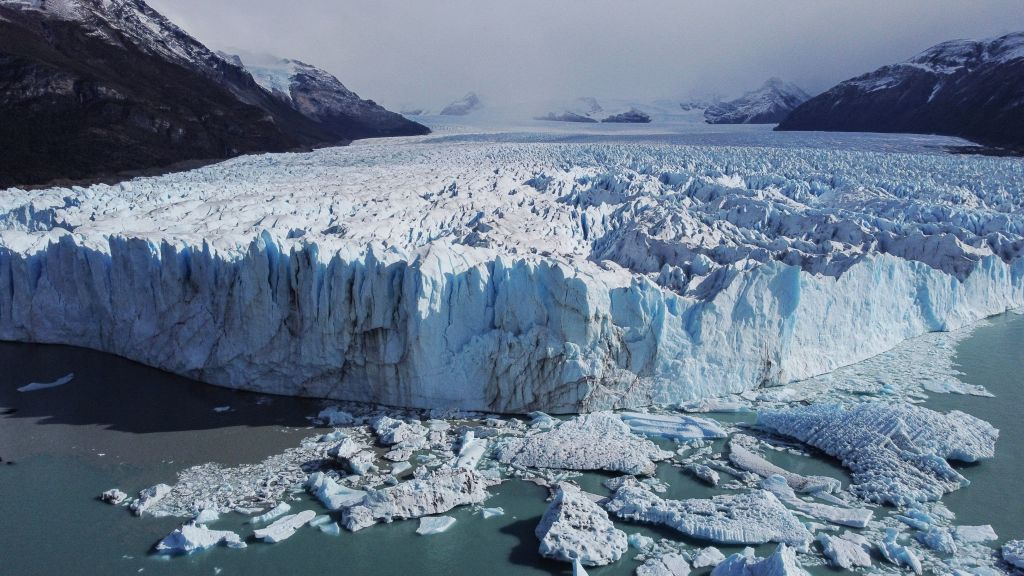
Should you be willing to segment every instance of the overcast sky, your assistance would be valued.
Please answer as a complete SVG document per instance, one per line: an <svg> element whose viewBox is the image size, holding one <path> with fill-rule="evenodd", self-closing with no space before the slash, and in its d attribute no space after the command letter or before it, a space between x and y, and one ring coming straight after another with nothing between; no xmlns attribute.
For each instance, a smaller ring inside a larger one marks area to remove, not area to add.
<svg viewBox="0 0 1024 576"><path fill-rule="evenodd" d="M646 99L717 94L732 97L759 85L770 76L783 77L816 94L841 80L911 56L937 42L957 38L983 38L1024 29L1024 0L777 0L696 1L676 0L312 0L150 0L150 4L214 49L236 48L302 60L330 71L357 93L391 107L416 106L437 107L472 90L493 103L582 97Z"/></svg>

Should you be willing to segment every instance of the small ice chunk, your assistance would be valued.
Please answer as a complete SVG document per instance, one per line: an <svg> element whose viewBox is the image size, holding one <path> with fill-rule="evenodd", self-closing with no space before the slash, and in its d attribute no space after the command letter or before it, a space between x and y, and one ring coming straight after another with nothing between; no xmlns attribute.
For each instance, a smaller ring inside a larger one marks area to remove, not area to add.
<svg viewBox="0 0 1024 576"><path fill-rule="evenodd" d="M637 576L687 576L690 572L690 567L685 558L680 553L671 553L659 557L647 559L641 566L637 567L635 572Z"/></svg>
<svg viewBox="0 0 1024 576"><path fill-rule="evenodd" d="M371 426L377 434L379 442L385 446L391 446L400 443L411 441L415 439L424 437L429 430L418 422L411 423L391 418L387 416L378 416L371 421Z"/></svg>
<svg viewBox="0 0 1024 576"><path fill-rule="evenodd" d="M887 528L885 535L879 547L879 548L886 560L895 565L908 567L912 570L919 576L922 574L923 569L920 561L911 549L898 543L897 539L899 532L894 528Z"/></svg>
<svg viewBox="0 0 1024 576"><path fill-rule="evenodd" d="M350 413L343 411L337 406L330 406L320 411L316 419L321 424L325 426L347 426L351 425L355 422L355 418Z"/></svg>
<svg viewBox="0 0 1024 576"><path fill-rule="evenodd" d="M699 464L690 464L684 468L698 478L712 486L717 486L720 480L718 472L705 465Z"/></svg>
<svg viewBox="0 0 1024 576"><path fill-rule="evenodd" d="M626 533L616 528L604 510L585 495L579 488L567 483L557 485L557 491L534 532L540 541L539 553L543 556L567 562L577 560L588 566L601 566L617 561L626 551L628 546Z"/></svg>
<svg viewBox="0 0 1024 576"><path fill-rule="evenodd" d="M438 534L446 531L455 524L456 520L450 516L434 516L430 517L421 517L416 533L422 535L429 535Z"/></svg>
<svg viewBox="0 0 1024 576"><path fill-rule="evenodd" d="M54 381L46 383L36 383L34 382L18 388L16 389L20 392L30 392L58 387L66 384L72 381L74 377L74 373L70 373Z"/></svg>
<svg viewBox="0 0 1024 576"><path fill-rule="evenodd" d="M366 475L377 468L374 464L375 454L370 451L360 451L344 461L347 469L353 474L360 476Z"/></svg>
<svg viewBox="0 0 1024 576"><path fill-rule="evenodd" d="M550 429L554 427L558 424L558 420L543 412L539 411L533 411L527 415L531 418L530 427L543 430Z"/></svg>
<svg viewBox="0 0 1024 576"><path fill-rule="evenodd" d="M223 413L227 412L231 410L231 406L220 406L213 408L213 411L219 413Z"/></svg>
<svg viewBox="0 0 1024 576"><path fill-rule="evenodd" d="M331 522L327 522L316 527L323 533L333 536L337 536L342 532L338 523L333 521Z"/></svg>
<svg viewBox="0 0 1024 576"><path fill-rule="evenodd" d="M914 536L919 542L928 548L944 554L953 555L957 553L957 546L952 533L948 528L933 526L924 532L919 532Z"/></svg>
<svg viewBox="0 0 1024 576"><path fill-rule="evenodd" d="M725 560L725 555L718 549L714 547L707 547L700 550L693 557L691 561L692 566L697 569L702 568L715 566Z"/></svg>
<svg viewBox="0 0 1024 576"><path fill-rule="evenodd" d="M339 484L329 476L319 471L308 476L306 485L308 490L329 510L337 510L354 505L362 501L366 495L365 491L353 489Z"/></svg>
<svg viewBox="0 0 1024 576"><path fill-rule="evenodd" d="M588 576L587 572L581 563L579 559L573 559L573 565L572 576Z"/></svg>
<svg viewBox="0 0 1024 576"><path fill-rule="evenodd" d="M841 482L837 479L824 476L805 476L788 471L772 463L754 451L753 447L757 442L754 438L741 434L735 434L729 441L729 459L733 464L742 469L756 474L764 478L774 475L782 476L786 482L793 490L806 493L838 491L841 487Z"/></svg>
<svg viewBox="0 0 1024 576"><path fill-rule="evenodd" d="M654 545L654 539L639 533L634 533L629 535L627 540L629 545L636 549L641 550L648 548Z"/></svg>
<svg viewBox="0 0 1024 576"><path fill-rule="evenodd" d="M248 522L252 524L260 524L269 522L278 518L286 514L291 510L291 506L285 502L281 502L266 512L260 515L252 517Z"/></svg>
<svg viewBox="0 0 1024 576"><path fill-rule="evenodd" d="M1007 542L1002 546L1001 551L1002 558L1011 565L1017 568L1024 569L1024 540L1012 540Z"/></svg>
<svg viewBox="0 0 1024 576"><path fill-rule="evenodd" d="M350 438L343 434L337 440L335 445L328 449L327 454L336 460L343 463L360 451L361 447Z"/></svg>
<svg viewBox="0 0 1024 576"><path fill-rule="evenodd" d="M871 567L870 545L845 538L832 536L825 534L818 534L818 540L822 547L825 556L831 565L838 568L849 569L853 567Z"/></svg>
<svg viewBox="0 0 1024 576"><path fill-rule="evenodd" d="M779 475L773 475L762 480L762 487L772 493L787 506L810 516L836 524L858 528L865 528L873 515L873 511L866 508L847 508L806 501L799 498L788 484L786 478Z"/></svg>
<svg viewBox="0 0 1024 576"><path fill-rule="evenodd" d="M218 511L214 509L203 509L194 517L194 523L199 524L206 524L217 521L220 517Z"/></svg>
<svg viewBox="0 0 1024 576"><path fill-rule="evenodd" d="M135 514L140 516L150 508L158 503L159 501L170 493L172 489L170 486L161 483L150 487L141 491L138 499L131 504L130 508Z"/></svg>
<svg viewBox="0 0 1024 576"><path fill-rule="evenodd" d="M292 536L298 528L306 524L311 520L316 517L316 513L311 510L306 510L296 514L288 515L280 518L268 526L262 529L254 531L254 537L268 543L278 543Z"/></svg>
<svg viewBox="0 0 1024 576"><path fill-rule="evenodd" d="M489 519L493 517L499 516L503 516L505 513L503 507L495 507L491 508L482 508L481 513L483 519Z"/></svg>
<svg viewBox="0 0 1024 576"><path fill-rule="evenodd" d="M120 504L128 498L127 494L117 488L113 488L102 493L100 499L104 502L114 505Z"/></svg>
<svg viewBox="0 0 1024 576"><path fill-rule="evenodd" d="M717 565L715 569L711 572L711 576L809 576L799 563L793 549L781 542L773 554L767 558L761 559L753 556L752 550L749 554L733 554Z"/></svg>
<svg viewBox="0 0 1024 576"><path fill-rule="evenodd" d="M396 477L404 473L412 468L412 464L406 461L398 462L393 465L391 470L391 474Z"/></svg>
<svg viewBox="0 0 1024 576"><path fill-rule="evenodd" d="M454 464L455 467L466 468L475 468L486 451L487 444L487 440L482 438L476 439L473 431L469 430L464 433L462 440L460 449Z"/></svg>
<svg viewBox="0 0 1024 576"><path fill-rule="evenodd" d="M983 525L975 526L962 525L953 527L954 535L959 542L966 543L979 543L997 540L998 537L991 525Z"/></svg>
<svg viewBox="0 0 1024 576"><path fill-rule="evenodd" d="M167 555L189 554L209 549L222 543L231 548L245 548L246 545L236 533L229 531L212 530L192 523L180 526L155 545L156 553Z"/></svg>

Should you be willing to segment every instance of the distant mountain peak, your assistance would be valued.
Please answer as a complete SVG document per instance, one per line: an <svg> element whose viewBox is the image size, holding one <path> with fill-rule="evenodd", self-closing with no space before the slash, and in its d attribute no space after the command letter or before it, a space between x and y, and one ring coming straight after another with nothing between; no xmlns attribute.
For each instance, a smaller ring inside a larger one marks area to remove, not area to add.
<svg viewBox="0 0 1024 576"><path fill-rule="evenodd" d="M706 122L714 124L746 124L779 123L791 111L809 98L808 94L795 85L776 77L770 77L759 89L748 92L738 99L714 104L707 107L704 113Z"/></svg>

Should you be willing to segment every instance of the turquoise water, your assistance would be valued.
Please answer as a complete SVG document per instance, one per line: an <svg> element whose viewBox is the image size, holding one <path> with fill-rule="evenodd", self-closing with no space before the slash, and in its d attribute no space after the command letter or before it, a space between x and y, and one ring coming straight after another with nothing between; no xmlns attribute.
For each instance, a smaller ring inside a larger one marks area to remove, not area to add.
<svg viewBox="0 0 1024 576"><path fill-rule="evenodd" d="M317 433L305 418L319 410L317 401L267 397L209 387L104 354L74 348L0 343L0 496L0 575L77 573L118 574L215 574L347 573L360 574L569 574L568 565L540 559L533 531L546 506L544 488L516 480L491 489L488 505L505 507L506 516L484 520L469 507L450 512L458 522L444 535L415 536L416 522L399 522L333 537L305 527L287 541L276 545L252 544L245 550L218 549L188 557L165 559L148 554L155 542L181 522L175 518L134 518L124 509L98 502L98 493L115 486L131 493L158 482L172 482L179 469L211 461L232 464L256 461L297 444L301 438ZM957 515L959 524L992 523L1002 541L1024 535L1024 426L1020 416L1024 386L1024 316L1005 315L994 319L959 345L957 360L967 382L986 386L997 398L934 395L927 405L939 410L960 409L991 422L1001 430L996 459L962 469L973 484L943 500ZM658 476L670 485L665 498L705 497L726 491L707 487L668 464L660 465ZM770 458L788 469L805 474L826 474L848 481L848 476L834 461L772 452ZM27 393L14 390L31 381L51 381L71 371L77 377L64 387ZM594 575L631 574L637 565L631 552L614 566L589 570ZM619 523L620 529L702 545L670 531ZM240 515L227 515L211 527L250 532ZM579 480L586 489L603 494L603 474L587 474ZM751 415L721 415L723 420L751 420ZM319 507L308 500L293 504L294 509ZM823 567L811 567L813 574L835 573ZM213 407L231 405L231 412L216 413ZM721 547L727 553L739 548Z"/></svg>

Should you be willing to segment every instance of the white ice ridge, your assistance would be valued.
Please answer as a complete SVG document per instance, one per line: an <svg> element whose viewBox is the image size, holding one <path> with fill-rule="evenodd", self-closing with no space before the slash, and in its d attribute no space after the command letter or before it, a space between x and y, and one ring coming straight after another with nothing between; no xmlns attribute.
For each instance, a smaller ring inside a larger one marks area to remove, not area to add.
<svg viewBox="0 0 1024 576"><path fill-rule="evenodd" d="M604 510L574 486L564 483L558 485L555 495L534 532L540 541L539 553L543 556L567 562L577 560L586 566L600 566L616 562L628 549L626 533L616 528Z"/></svg>
<svg viewBox="0 0 1024 576"><path fill-rule="evenodd" d="M54 381L46 383L38 383L34 382L18 388L18 392L28 392L53 388L62 386L72 381L74 377L74 373L70 373Z"/></svg>
<svg viewBox="0 0 1024 576"><path fill-rule="evenodd" d="M440 468L418 478L390 487L377 490L369 489L361 502L343 510L342 524L350 531L356 531L380 522L390 522L397 519L410 519L447 512L457 506L482 503L487 497L485 479L475 470L464 468Z"/></svg>
<svg viewBox="0 0 1024 576"><path fill-rule="evenodd" d="M615 493L613 497L605 506L611 513L625 520L665 525L691 537L724 544L761 544L769 542L785 543L802 549L806 548L812 537L803 524L769 492L760 490L739 494L718 495L708 499L664 500L634 480L627 480Z"/></svg>
<svg viewBox="0 0 1024 576"><path fill-rule="evenodd" d="M110 352L183 375L227 387L427 408L567 412L688 401L803 379L874 355L923 332L956 329L982 317L1024 306L1024 168L1017 159L810 149L709 147L636 144L531 144L403 140L292 154L249 156L182 173L85 188L5 191L0 198L0 339L77 345Z"/></svg>
<svg viewBox="0 0 1024 576"><path fill-rule="evenodd" d="M498 459L503 463L519 466L576 470L603 470L637 474L654 475L657 461L670 458L672 453L661 450L651 441L632 433L629 426L612 412L600 412L580 416L559 424L555 428L523 437L506 439L497 449Z"/></svg>
<svg viewBox="0 0 1024 576"><path fill-rule="evenodd" d="M944 414L906 403L866 402L847 407L833 404L819 404L779 410L763 410L758 413L757 425L767 430L795 438L816 447L840 460L852 473L851 491L869 501L902 505L938 500L946 493L967 485L969 481L951 467L947 460L970 462L993 457L998 431L985 421L959 411Z"/></svg>

